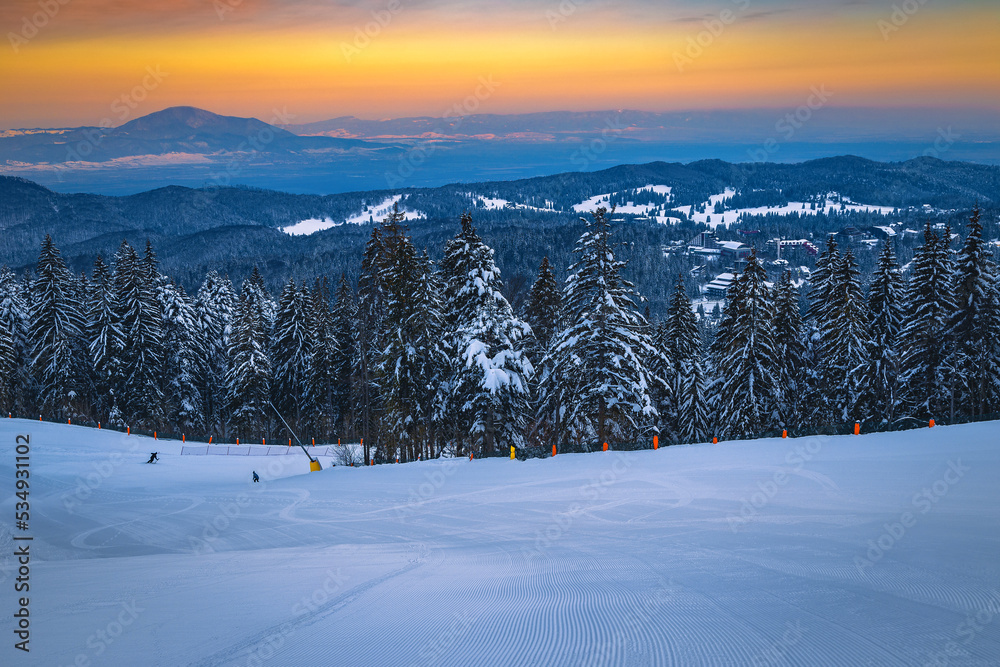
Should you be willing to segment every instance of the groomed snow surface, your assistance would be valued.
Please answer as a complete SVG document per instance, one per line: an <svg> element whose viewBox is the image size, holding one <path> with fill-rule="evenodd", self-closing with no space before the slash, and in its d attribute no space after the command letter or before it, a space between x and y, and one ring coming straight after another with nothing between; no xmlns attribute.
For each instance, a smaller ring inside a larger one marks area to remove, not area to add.
<svg viewBox="0 0 1000 667"><path fill-rule="evenodd" d="M550 460L454 459L367 468L329 467L309 474L305 457L179 456L180 444L63 425L0 419L0 474L2 478L2 665L11 665L638 665L1000 665L1000 431L996 422L890 434L722 443L626 453L562 454ZM15 434L31 433L31 653L14 651L13 543ZM143 464L153 450L160 452L160 464ZM261 474L261 484L250 483L252 468Z"/></svg>

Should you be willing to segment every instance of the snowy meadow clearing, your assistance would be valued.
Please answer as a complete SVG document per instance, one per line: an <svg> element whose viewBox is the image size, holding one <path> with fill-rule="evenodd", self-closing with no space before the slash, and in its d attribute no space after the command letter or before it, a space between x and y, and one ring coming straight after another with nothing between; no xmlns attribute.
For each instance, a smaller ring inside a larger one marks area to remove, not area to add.
<svg viewBox="0 0 1000 667"><path fill-rule="evenodd" d="M885 434L691 445L650 451L571 454L530 461L449 459L361 468L330 467L309 474L306 457L179 456L181 444L51 423L0 420L0 474L4 478L1 528L3 665L1000 665L1000 430L995 422ZM28 531L15 530L15 436L30 432L30 521ZM30 535L30 593L15 594L14 536ZM18 595L30 597L30 654L14 650ZM143 464L154 449L162 461Z"/></svg>

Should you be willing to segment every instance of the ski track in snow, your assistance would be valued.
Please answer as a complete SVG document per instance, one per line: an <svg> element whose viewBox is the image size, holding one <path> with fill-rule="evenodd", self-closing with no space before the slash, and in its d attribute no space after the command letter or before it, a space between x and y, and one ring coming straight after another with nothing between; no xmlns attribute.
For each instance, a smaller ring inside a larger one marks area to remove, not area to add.
<svg viewBox="0 0 1000 667"><path fill-rule="evenodd" d="M266 463L259 486L248 483L250 470L265 463L236 457L180 457L180 443L118 437L82 428L7 419L0 422L0 475L13 480L14 433L32 432L32 654L14 656L8 641L1 664L69 665L82 654L95 665L400 665L404 667L490 665L925 665L953 642L960 647L948 666L1000 665L1000 532L997 528L1000 452L997 422L859 437L771 440L623 453L564 454L550 460L449 460L352 469L340 467L307 474L304 456ZM941 477L955 459L969 469L925 515L910 500ZM869 568L855 562L907 510L917 521ZM142 612L99 656L89 643L132 600ZM64 501L115 450L125 458L69 511ZM730 528L744 502L785 471L787 479L749 521ZM994 618L965 644L960 624L984 609ZM786 464L788 453L812 442L819 450L799 467ZM143 465L144 451L161 451L161 464ZM0 509L9 518L16 498L8 490ZM0 524L0 544L9 545L10 524ZM0 630L10 636L13 617L4 614Z"/></svg>

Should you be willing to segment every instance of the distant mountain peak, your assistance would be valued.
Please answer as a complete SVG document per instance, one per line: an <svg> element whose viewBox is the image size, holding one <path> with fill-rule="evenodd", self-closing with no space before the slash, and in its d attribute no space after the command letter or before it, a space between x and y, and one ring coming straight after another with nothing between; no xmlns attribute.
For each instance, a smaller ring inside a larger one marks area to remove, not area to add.
<svg viewBox="0 0 1000 667"><path fill-rule="evenodd" d="M190 136L192 132L205 135L218 135L231 134L247 136L268 128L275 133L285 137L292 134L254 118L247 118L221 115L200 108L188 106L174 106L137 118L117 128L114 132L121 135L153 134L160 138L172 138L180 136Z"/></svg>

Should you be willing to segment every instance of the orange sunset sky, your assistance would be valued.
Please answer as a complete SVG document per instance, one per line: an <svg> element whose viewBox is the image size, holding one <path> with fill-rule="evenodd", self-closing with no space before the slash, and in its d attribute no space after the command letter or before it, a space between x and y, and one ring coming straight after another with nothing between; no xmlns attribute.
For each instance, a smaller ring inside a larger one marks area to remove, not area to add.
<svg viewBox="0 0 1000 667"><path fill-rule="evenodd" d="M0 90L0 128L94 125L108 117L116 124L173 105L193 105L219 113L272 119L275 109L283 109L299 123L347 115L371 118L440 114L475 91L481 76L497 83L476 111L488 113L629 108L653 111L678 109L779 107L804 103L812 86L827 86L837 106L908 106L1000 108L1000 3L933 0L894 2L668 1L437 2L430 0L331 1L225 0L5 0L0 7Z"/></svg>

